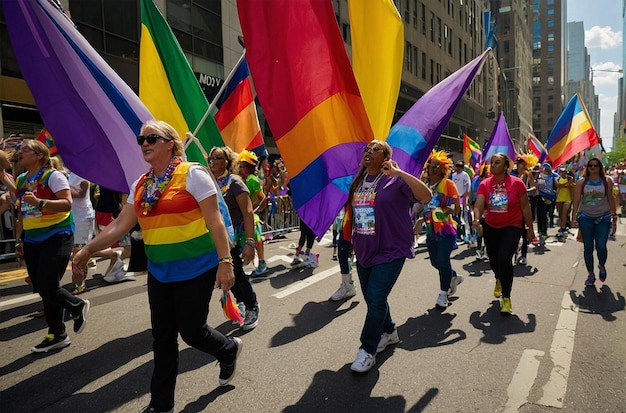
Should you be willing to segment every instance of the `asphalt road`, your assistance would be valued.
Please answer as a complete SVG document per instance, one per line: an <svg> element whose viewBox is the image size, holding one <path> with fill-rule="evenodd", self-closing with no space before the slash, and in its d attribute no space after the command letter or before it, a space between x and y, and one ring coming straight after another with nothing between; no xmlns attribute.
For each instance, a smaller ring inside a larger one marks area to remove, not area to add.
<svg viewBox="0 0 626 413"><path fill-rule="evenodd" d="M354 374L349 368L357 352L366 306L358 288L356 298L336 303L327 300L341 282L337 262L332 260L328 236L313 248L321 255L319 269L290 269L290 264L299 232L267 243L266 256L270 268L269 277L252 280L261 305L259 327L247 333L225 319L214 293L208 322L226 334L241 337L245 344L234 380L228 386L218 387L218 367L214 359L180 342L180 362L176 396L176 411L191 412L539 412L626 412L626 362L625 263L626 225L621 225L617 239L609 242L608 280L589 289L583 286L586 274L582 257L582 245L570 237L563 244L550 237L545 248L530 248L528 266L516 267L512 298L514 316L502 316L493 294L494 279L487 263L475 261L473 250L462 244L453 254L453 267L466 277L446 311L435 309L439 279L422 248L413 259L407 261L389 300L401 341L378 355L376 366L367 374ZM136 412L148 404L152 357L145 274L134 281L114 285L88 278L88 291L80 297L90 299L92 306L84 333L71 336L72 345L62 350L39 355L30 354L30 347L40 342L47 330L43 319L30 317L41 305L23 281L23 269L0 273L0 339L3 343L0 358L0 412ZM98 271L104 271L105 263L98 264ZM70 283L68 272L62 282Z"/></svg>

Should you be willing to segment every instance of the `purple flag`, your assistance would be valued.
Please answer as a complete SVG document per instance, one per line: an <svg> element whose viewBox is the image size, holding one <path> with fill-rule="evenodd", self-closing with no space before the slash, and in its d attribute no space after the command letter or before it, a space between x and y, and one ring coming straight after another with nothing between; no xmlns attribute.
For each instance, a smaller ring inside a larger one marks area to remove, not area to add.
<svg viewBox="0 0 626 413"><path fill-rule="evenodd" d="M417 101L392 128L386 141L393 149L393 158L403 170L415 176L419 176L423 166L440 137L441 133L452 116L458 104L479 71L491 49L488 49L479 56L432 88Z"/></svg>
<svg viewBox="0 0 626 413"><path fill-rule="evenodd" d="M489 163L491 156L497 153L504 153L514 162L516 158L516 154L512 140L509 133L505 119L502 113L500 113L490 138L483 150L483 162Z"/></svg>
<svg viewBox="0 0 626 413"><path fill-rule="evenodd" d="M107 188L128 193L132 182L148 169L135 138L144 122L153 117L132 90L109 66L78 31L68 17L47 0L12 0L2 2L10 39L24 77L35 99L38 109L46 127L52 135L65 164L76 174Z"/></svg>

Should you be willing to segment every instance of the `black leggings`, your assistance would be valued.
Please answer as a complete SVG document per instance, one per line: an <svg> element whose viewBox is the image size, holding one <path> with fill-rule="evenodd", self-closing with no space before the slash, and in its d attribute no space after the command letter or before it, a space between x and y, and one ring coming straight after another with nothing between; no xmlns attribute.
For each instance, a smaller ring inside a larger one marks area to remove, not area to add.
<svg viewBox="0 0 626 413"><path fill-rule="evenodd" d="M514 254L517 249L520 237L522 234L522 228L518 227L509 226L502 228L493 228L486 224L482 218L484 241L489 259L490 265L495 275L495 278L500 280L502 285L502 296L510 298L513 280L513 270L512 259Z"/></svg>
<svg viewBox="0 0 626 413"><path fill-rule="evenodd" d="M305 224L303 220L300 220L300 236L299 240L298 245L301 249L306 243L306 249L310 250L313 246L315 239L315 235L311 229Z"/></svg>

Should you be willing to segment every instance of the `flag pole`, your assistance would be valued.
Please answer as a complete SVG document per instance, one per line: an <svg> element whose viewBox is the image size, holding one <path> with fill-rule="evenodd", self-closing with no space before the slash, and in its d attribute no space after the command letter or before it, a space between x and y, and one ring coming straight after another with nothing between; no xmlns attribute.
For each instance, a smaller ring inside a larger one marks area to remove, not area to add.
<svg viewBox="0 0 626 413"><path fill-rule="evenodd" d="M234 75L236 71L245 58L246 49L244 48L242 54L233 68L221 86L217 94L212 101L204 115L195 129L193 133L194 138L193 140L189 139L185 142L185 149L190 145L192 141L196 143L200 148L204 155L204 152L199 141L195 136L199 131L204 124L206 120L215 107L219 99L225 90L226 87Z"/></svg>

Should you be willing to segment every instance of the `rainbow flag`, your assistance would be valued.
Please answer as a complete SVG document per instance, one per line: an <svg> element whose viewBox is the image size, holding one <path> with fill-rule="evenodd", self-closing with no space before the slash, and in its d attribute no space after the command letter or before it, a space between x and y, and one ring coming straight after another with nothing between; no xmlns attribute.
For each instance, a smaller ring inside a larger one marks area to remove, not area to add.
<svg viewBox="0 0 626 413"><path fill-rule="evenodd" d="M67 16L49 0L12 0L2 2L5 19L13 48L25 80L32 93L41 116L68 168L77 174L104 187L128 193L133 182L143 173L149 169L149 164L145 163L136 139L142 124L153 117L133 91L98 54L78 31Z"/></svg>
<svg viewBox="0 0 626 413"><path fill-rule="evenodd" d="M354 72L375 138L382 140L386 138L389 132L395 111L401 81L403 61L404 41L404 27L401 17L392 0L350 0L348 4L352 45L352 57Z"/></svg>
<svg viewBox="0 0 626 413"><path fill-rule="evenodd" d="M393 149L393 158L403 170L415 176L420 176L422 168L448 122L452 116L458 104L481 68L487 56L492 52L490 48L432 88L417 101L391 129L387 142Z"/></svg>
<svg viewBox="0 0 626 413"><path fill-rule="evenodd" d="M544 161L548 159L548 155L546 149L539 139L533 134L529 134L528 146L530 151L531 151L538 157L539 163L543 163Z"/></svg>
<svg viewBox="0 0 626 413"><path fill-rule="evenodd" d="M490 162L490 158L497 153L503 153L508 156L512 163L515 162L517 155L512 140L508 131L508 128L503 114L500 113L490 137L483 150L483 161L487 163Z"/></svg>
<svg viewBox="0 0 626 413"><path fill-rule="evenodd" d="M600 140L593 126L583 102L577 93L570 100L554 126L546 144L547 153L552 160L555 166L562 164L577 153L598 144Z"/></svg>
<svg viewBox="0 0 626 413"><path fill-rule="evenodd" d="M465 164L473 169L475 166L481 162L482 150L479 144L464 133L463 157Z"/></svg>
<svg viewBox="0 0 626 413"><path fill-rule="evenodd" d="M331 2L315 0L237 0L239 18L247 50L246 54L258 97L290 176L294 206L300 218L321 238L346 202L350 184L360 165L363 147L374 138L361 96L348 59Z"/></svg>
<svg viewBox="0 0 626 413"><path fill-rule="evenodd" d="M45 128L43 128L39 135L35 139L47 145L51 155L58 153L56 146L52 137L48 130Z"/></svg>
<svg viewBox="0 0 626 413"><path fill-rule="evenodd" d="M236 152L240 152L245 149L255 152L260 157L268 155L260 128L258 117L251 86L250 72L246 61L244 58L239 65L233 69L234 74L216 104L218 110L215 115L215 120L225 144Z"/></svg>
<svg viewBox="0 0 626 413"><path fill-rule="evenodd" d="M141 0L141 17L142 21L140 46L139 77L139 96L157 120L163 120L172 125L184 141L186 132L195 130L209 107L207 100L178 42L165 19L152 0ZM214 146L224 146L223 141L213 117L209 116L196 135L203 148L207 151ZM201 150L193 144L186 148L187 159L207 165Z"/></svg>

